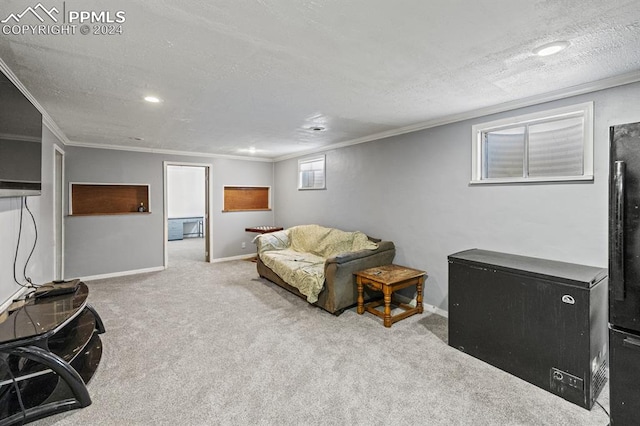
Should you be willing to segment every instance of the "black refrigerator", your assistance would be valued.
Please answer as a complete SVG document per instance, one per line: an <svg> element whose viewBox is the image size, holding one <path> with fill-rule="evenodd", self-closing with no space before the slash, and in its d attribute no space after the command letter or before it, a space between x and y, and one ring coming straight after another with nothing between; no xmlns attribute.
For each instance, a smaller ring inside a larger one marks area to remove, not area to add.
<svg viewBox="0 0 640 426"><path fill-rule="evenodd" d="M610 127L609 233L609 324L610 398L611 426L640 425L640 123L634 123Z"/></svg>

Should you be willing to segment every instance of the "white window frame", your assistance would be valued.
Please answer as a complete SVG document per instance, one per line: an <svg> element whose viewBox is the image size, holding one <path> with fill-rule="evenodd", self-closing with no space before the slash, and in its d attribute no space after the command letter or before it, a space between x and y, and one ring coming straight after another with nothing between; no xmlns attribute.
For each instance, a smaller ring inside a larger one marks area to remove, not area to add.
<svg viewBox="0 0 640 426"><path fill-rule="evenodd" d="M310 157L298 160L298 171L297 175L298 185L297 183L298 190L322 190L326 189L326 155L320 155L318 156ZM312 163L312 162L322 161L323 181L322 187L302 187L302 172L301 168L303 164Z"/></svg>
<svg viewBox="0 0 640 426"><path fill-rule="evenodd" d="M472 175L470 183L475 184L513 183L579 181L593 181L593 102L579 104L528 114L472 125ZM583 174L578 176L517 177L501 178L483 178L484 147L482 142L484 133L508 128L520 125L533 124L571 117L583 117L584 128L583 133Z"/></svg>

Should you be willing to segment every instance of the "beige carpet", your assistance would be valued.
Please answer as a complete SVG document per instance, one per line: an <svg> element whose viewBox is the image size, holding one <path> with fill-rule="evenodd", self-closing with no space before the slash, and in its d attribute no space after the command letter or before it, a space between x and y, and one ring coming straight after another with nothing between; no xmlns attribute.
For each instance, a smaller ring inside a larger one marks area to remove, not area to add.
<svg viewBox="0 0 640 426"><path fill-rule="evenodd" d="M608 425L608 418L598 405L588 411L447 346L447 319L428 313L407 318L386 329L378 318L368 314L360 316L352 308L337 318L308 304L303 300L258 277L252 262L239 261L211 264L202 263L203 252L189 248L189 241L181 245L171 245L170 268L162 272L89 282L90 302L100 313L106 325L102 363L88 387L93 400L92 406L35 422L40 425L444 425Z"/></svg>

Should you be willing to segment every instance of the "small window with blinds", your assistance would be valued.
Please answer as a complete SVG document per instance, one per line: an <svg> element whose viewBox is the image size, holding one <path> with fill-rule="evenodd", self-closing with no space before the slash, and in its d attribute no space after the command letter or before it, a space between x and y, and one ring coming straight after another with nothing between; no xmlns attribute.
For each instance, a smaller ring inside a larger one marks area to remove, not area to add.
<svg viewBox="0 0 640 426"><path fill-rule="evenodd" d="M325 175L325 155L316 157L298 160L298 190L309 190L324 189L326 188Z"/></svg>
<svg viewBox="0 0 640 426"><path fill-rule="evenodd" d="M473 126L472 184L483 183L502 183L543 182L583 180L593 180L593 103L577 105L480 124Z"/></svg>

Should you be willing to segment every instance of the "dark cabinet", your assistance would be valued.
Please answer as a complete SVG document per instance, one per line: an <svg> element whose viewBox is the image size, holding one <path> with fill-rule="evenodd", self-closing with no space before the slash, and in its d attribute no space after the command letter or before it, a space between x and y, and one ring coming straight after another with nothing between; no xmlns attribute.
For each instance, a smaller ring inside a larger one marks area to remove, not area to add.
<svg viewBox="0 0 640 426"><path fill-rule="evenodd" d="M637 425L640 418L640 383L637 379L637 372L634 368L640 364L640 341L638 335L610 328L610 361L611 365L610 372L610 397L611 425L618 426Z"/></svg>
<svg viewBox="0 0 640 426"><path fill-rule="evenodd" d="M590 410L606 381L607 339L607 273L606 269L474 249L449 255L449 345Z"/></svg>

